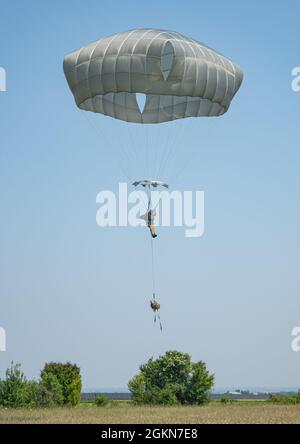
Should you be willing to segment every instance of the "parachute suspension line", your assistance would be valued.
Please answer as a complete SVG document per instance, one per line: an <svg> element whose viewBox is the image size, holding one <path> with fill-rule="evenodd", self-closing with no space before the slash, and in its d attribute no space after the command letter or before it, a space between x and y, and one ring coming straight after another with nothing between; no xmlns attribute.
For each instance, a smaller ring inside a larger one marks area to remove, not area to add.
<svg viewBox="0 0 300 444"><path fill-rule="evenodd" d="M163 129L163 124L158 124L153 126L153 149L155 149L156 153L156 164L160 164L162 159L164 155L164 151L162 141L162 135L164 128ZM159 177L157 174L157 169L158 169L156 165L153 165L154 172L153 170L154 177L159 179Z"/></svg>
<svg viewBox="0 0 300 444"><path fill-rule="evenodd" d="M136 190L144 207L146 212L149 210L149 200L145 201L145 199L144 192L142 195L142 190Z"/></svg>
<svg viewBox="0 0 300 444"><path fill-rule="evenodd" d="M115 148L109 138L101 127L100 125L96 125L92 118L91 120L87 114L88 113L81 113L84 117L88 123L91 128L92 128L94 133L100 135L101 139L105 139L105 141L110 148L110 152L115 153ZM119 158L117 161L117 156L113 156L116 158L114 160L120 170L131 184L132 178L128 175L123 166ZM124 161L124 156L123 158L123 163Z"/></svg>
<svg viewBox="0 0 300 444"><path fill-rule="evenodd" d="M146 212L150 211L149 210L149 206L151 203L151 202L149 203L149 198L151 201L151 197L149 197L149 193L147 191L147 197L145 200L145 192L144 194L143 190L137 189L135 186L135 190L139 196L142 203L144 207Z"/></svg>
<svg viewBox="0 0 300 444"><path fill-rule="evenodd" d="M179 183L178 182L179 177L183 174L186 169L191 163L195 158L197 154L199 147L196 145L198 144L194 144L189 153L186 159L174 173L169 180L169 182L173 184L173 182Z"/></svg>
<svg viewBox="0 0 300 444"><path fill-rule="evenodd" d="M158 174L160 176L164 175L166 170L168 167L171 163L171 162L175 160L177 152L177 150L182 141L182 137L186 131L187 129L187 123L189 123L185 121L189 119L184 119L179 123L181 124L176 125L176 129L174 132L173 137L170 137L168 140L166 152L164 157L162 160ZM172 168L169 166L169 172Z"/></svg>
<svg viewBox="0 0 300 444"><path fill-rule="evenodd" d="M122 146L123 144L123 148L119 151L119 155L121 159L123 156L123 161L125 166L126 172L127 170L131 178L132 176L132 172L134 172L136 168L133 168L133 152L135 152L135 142L128 125L122 132L122 127L120 127L120 132L118 142L121 141L120 145ZM129 135L132 141L130 144L129 141L128 135ZM126 134L127 137L123 137ZM127 138L127 143L126 141Z"/></svg>
<svg viewBox="0 0 300 444"><path fill-rule="evenodd" d="M155 146L157 151L157 161L155 167L155 177L159 179L160 177L159 173L160 167L163 161L166 154L166 149L167 147L164 140L163 135L165 135L165 131L168 129L163 125L165 124L158 124L156 130L157 139L156 142Z"/></svg>
<svg viewBox="0 0 300 444"><path fill-rule="evenodd" d="M147 155L147 177L150 177L149 172L149 153L148 155L149 151L149 138L148 129L148 125L146 125L145 132L145 148Z"/></svg>
<svg viewBox="0 0 300 444"><path fill-rule="evenodd" d="M157 173L157 177L160 177L160 173L162 176L161 168L168 151L172 148L172 144L170 142L172 138L171 136L172 132L171 127L173 130L173 125L172 127L173 122L162 124L161 123L161 128L164 129L164 140L162 139L161 149L162 153L162 155L160 159L161 160L158 166ZM175 136L178 131L178 127L176 124L174 130L175 135L174 136L175 140L177 140Z"/></svg>
<svg viewBox="0 0 300 444"><path fill-rule="evenodd" d="M172 136L171 126L173 122L170 123L160 124L161 128L164 128L165 132L165 139L161 141L161 152L160 161L158 165L157 172L156 176L159 178L163 176L165 172L166 168L170 163L171 158L175 156L176 152L175 148L176 142L178 142L179 137L178 136L181 129L181 125L175 125L175 127Z"/></svg>
<svg viewBox="0 0 300 444"><path fill-rule="evenodd" d="M180 167L180 168L170 179L170 183L174 183L175 179L176 179L177 184L179 182L178 180L182 175L188 166L189 166L196 156L197 152L197 148L194 148L192 152L190 154L184 165Z"/></svg>
<svg viewBox="0 0 300 444"><path fill-rule="evenodd" d="M151 206L152 202L151 197L151 188L149 184L147 188L148 200L148 211L151 210Z"/></svg>
<svg viewBox="0 0 300 444"><path fill-rule="evenodd" d="M134 156L136 160L136 165L139 170L142 166L143 166L139 155L138 153L139 151L136 138L132 133L130 126L131 125L127 125L127 131L129 135L132 142L132 149L128 151L130 152L135 155ZM131 155L133 162L133 154L132 157ZM129 153L129 157L130 159L130 155ZM132 164L132 162L130 163Z"/></svg>
<svg viewBox="0 0 300 444"><path fill-rule="evenodd" d="M165 146L164 150L167 151L169 148L169 154L167 154L167 159L169 158L174 150L174 142L173 142L171 126L167 124L167 137L165 142ZM158 173L162 176L165 177L165 168L164 170L163 165L167 167L168 165L169 170L166 170L167 172L169 171L171 167L171 163L167 161L164 162L164 163L160 165L161 166L159 167L163 169ZM179 130L177 125L175 125L174 136L174 140L177 141L178 139L177 135Z"/></svg>
<svg viewBox="0 0 300 444"><path fill-rule="evenodd" d="M158 145L154 145L150 148L153 149L153 164L151 173L152 177L159 179L157 175L157 165L159 161L160 157L160 155L161 147Z"/></svg>

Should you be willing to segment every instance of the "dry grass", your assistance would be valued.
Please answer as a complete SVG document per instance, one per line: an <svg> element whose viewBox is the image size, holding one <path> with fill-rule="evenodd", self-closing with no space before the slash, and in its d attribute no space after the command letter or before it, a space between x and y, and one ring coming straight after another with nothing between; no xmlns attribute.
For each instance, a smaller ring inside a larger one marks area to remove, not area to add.
<svg viewBox="0 0 300 444"><path fill-rule="evenodd" d="M131 405L127 403L107 406L108 407L96 407L90 404L82 405L74 408L40 409L10 409L0 408L0 424L14 423L12 424L27 423L43 424L50 423L64 423L116 424L120 423L127 424L135 423L150 424L201 424L219 423L223 424L256 423L272 424L277 423L295 423L300 424L300 405L274 405L262 402L258 403L245 402L226 405L215 403L202 407L139 407Z"/></svg>

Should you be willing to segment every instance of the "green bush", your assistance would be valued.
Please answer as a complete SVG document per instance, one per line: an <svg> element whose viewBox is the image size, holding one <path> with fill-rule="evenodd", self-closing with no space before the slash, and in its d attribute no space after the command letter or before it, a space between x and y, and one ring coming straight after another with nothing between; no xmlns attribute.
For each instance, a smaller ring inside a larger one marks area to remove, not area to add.
<svg viewBox="0 0 300 444"><path fill-rule="evenodd" d="M58 380L56 376L50 373L45 373L36 388L35 401L38 406L45 407L50 407L62 405L64 401L62 387Z"/></svg>
<svg viewBox="0 0 300 444"><path fill-rule="evenodd" d="M95 405L99 407L105 406L109 404L109 401L106 395L100 394L101 395L96 395L94 401Z"/></svg>
<svg viewBox="0 0 300 444"><path fill-rule="evenodd" d="M268 401L272 403L284 405L294 404L292 405L299 404L300 404L300 392L297 394L289 396L283 395L275 395L273 394L269 395L269 397Z"/></svg>
<svg viewBox="0 0 300 444"><path fill-rule="evenodd" d="M209 373L204 362L201 361L196 363L191 363L191 369L187 379L187 386L184 392L184 396L183 403L194 404L200 405L208 402L210 393L214 383L214 376Z"/></svg>
<svg viewBox="0 0 300 444"><path fill-rule="evenodd" d="M192 363L189 355L175 351L169 351L164 355L155 360L152 358L145 364L140 367L140 372L129 381L128 387L132 395L133 401L138 404L162 404L166 405L183 404L202 404L208 401L210 392L213 386L215 376L208 373L204 362Z"/></svg>
<svg viewBox="0 0 300 444"><path fill-rule="evenodd" d="M160 390L159 392L158 401L157 403L163 405L174 405L178 404L177 393L176 387L171 385L168 385Z"/></svg>
<svg viewBox="0 0 300 444"><path fill-rule="evenodd" d="M75 405L79 402L81 393L81 382L80 371L78 367L69 363L65 364L54 363L46 364L44 369L41 373L41 378L39 382L27 380L22 371L20 364L11 363L11 367L6 370L6 376L4 380L0 380L0 405L7 407L20 407L43 406L47 407L56 406L67 404Z"/></svg>
<svg viewBox="0 0 300 444"><path fill-rule="evenodd" d="M6 371L6 375L5 379L0 381L0 405L7 407L24 407L30 405L34 403L34 396L36 389L37 383L32 381L28 381L21 370L21 364L15 364L12 362L10 367Z"/></svg>
<svg viewBox="0 0 300 444"><path fill-rule="evenodd" d="M132 395L132 398L135 403L142 403L145 401L146 393L145 378L143 374L139 373L130 380L128 384L128 387ZM149 393L149 389L148 387L148 391Z"/></svg>
<svg viewBox="0 0 300 444"><path fill-rule="evenodd" d="M234 401L227 396L225 395L223 395L220 400L221 403L224 404L232 404Z"/></svg>
<svg viewBox="0 0 300 444"><path fill-rule="evenodd" d="M50 362L45 364L44 368L41 373L41 381L44 381L46 377L50 374L56 378L61 387L62 393L62 403L72 405L74 406L78 404L80 400L82 386L81 381L80 368L74 364L69 363L69 362L65 364L61 363Z"/></svg>

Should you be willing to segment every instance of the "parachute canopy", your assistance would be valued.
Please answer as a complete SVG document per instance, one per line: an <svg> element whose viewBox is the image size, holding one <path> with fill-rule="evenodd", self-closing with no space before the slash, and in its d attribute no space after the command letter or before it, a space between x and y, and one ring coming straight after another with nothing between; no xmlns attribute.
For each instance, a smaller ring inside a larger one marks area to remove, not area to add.
<svg viewBox="0 0 300 444"><path fill-rule="evenodd" d="M103 38L65 57L64 62L64 72L78 107L85 110L103 114L128 122L141 123L160 123L189 117L212 116L220 116L227 111L234 96L242 83L243 73L240 67L205 45L176 32L156 29L136 29ZM146 98L144 109L140 110L136 94L145 94Z"/></svg>

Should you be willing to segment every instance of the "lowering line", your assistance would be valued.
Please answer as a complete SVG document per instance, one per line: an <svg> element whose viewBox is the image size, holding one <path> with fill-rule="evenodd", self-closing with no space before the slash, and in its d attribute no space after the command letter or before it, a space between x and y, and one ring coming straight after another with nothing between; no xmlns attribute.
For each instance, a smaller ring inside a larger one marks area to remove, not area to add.
<svg viewBox="0 0 300 444"><path fill-rule="evenodd" d="M160 308L160 304L159 303L156 299L156 290L155 271L154 250L154 245L152 235L151 238L151 260L152 278L152 282L153 298L150 303L150 305L154 313L154 324L158 318L160 329L162 332L162 325L159 312Z"/></svg>

